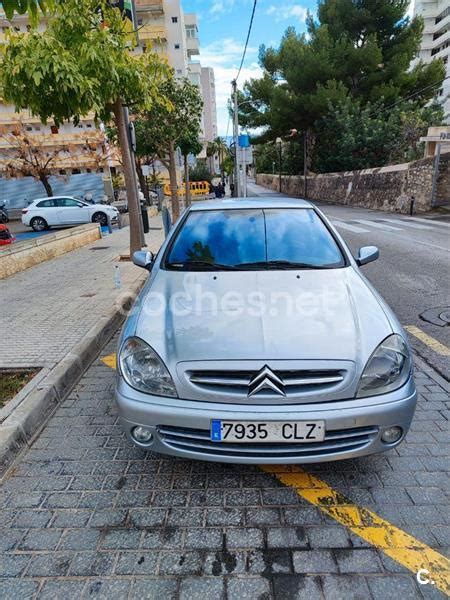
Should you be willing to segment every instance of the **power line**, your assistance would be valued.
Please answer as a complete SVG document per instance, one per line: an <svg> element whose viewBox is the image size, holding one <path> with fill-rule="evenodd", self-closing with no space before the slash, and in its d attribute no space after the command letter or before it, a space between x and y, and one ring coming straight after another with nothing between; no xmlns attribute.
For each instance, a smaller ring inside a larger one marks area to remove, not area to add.
<svg viewBox="0 0 450 600"><path fill-rule="evenodd" d="M407 97L403 98L396 102L379 110L378 110L373 113L369 115L370 118L376 115L384 112L391 109L400 104L415 97L431 88L438 86L441 86L444 81L450 78L450 76L446 76L441 82L436 82L414 92Z"/></svg>
<svg viewBox="0 0 450 600"><path fill-rule="evenodd" d="M257 0L254 0L254 3L250 22L247 36L244 49L243 54L238 72L237 77L236 75L235 81L237 82L241 72L244 62L252 29L255 13L257 4Z"/></svg>

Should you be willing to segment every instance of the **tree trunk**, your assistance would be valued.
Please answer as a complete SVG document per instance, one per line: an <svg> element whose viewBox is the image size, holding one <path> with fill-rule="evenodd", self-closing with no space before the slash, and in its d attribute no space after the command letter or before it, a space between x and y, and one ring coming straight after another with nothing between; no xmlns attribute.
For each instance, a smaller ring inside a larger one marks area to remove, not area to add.
<svg viewBox="0 0 450 600"><path fill-rule="evenodd" d="M178 219L180 212L179 200L178 193L178 186L176 173L175 152L175 145L173 141L171 141L169 147L169 166L170 184L172 207L172 221L174 222Z"/></svg>
<svg viewBox="0 0 450 600"><path fill-rule="evenodd" d="M185 181L185 196L186 206L190 206L191 204L191 196L190 185L189 170L188 155L185 155L184 158Z"/></svg>
<svg viewBox="0 0 450 600"><path fill-rule="evenodd" d="M135 156L136 170L138 176L139 184L146 200L147 204L150 204L150 199L148 187L146 179L143 173L142 166L139 159Z"/></svg>
<svg viewBox="0 0 450 600"><path fill-rule="evenodd" d="M48 197L52 197L53 196L53 192L52 187L49 181L48 176L44 174L40 174L39 178L45 189Z"/></svg>
<svg viewBox="0 0 450 600"><path fill-rule="evenodd" d="M135 180L135 176L133 171L134 167L130 154L128 133L125 120L121 98L118 98L113 106L113 110L115 118L118 135L119 143L121 149L124 175L130 222L130 257L135 252L141 249L140 221L139 210L139 203Z"/></svg>

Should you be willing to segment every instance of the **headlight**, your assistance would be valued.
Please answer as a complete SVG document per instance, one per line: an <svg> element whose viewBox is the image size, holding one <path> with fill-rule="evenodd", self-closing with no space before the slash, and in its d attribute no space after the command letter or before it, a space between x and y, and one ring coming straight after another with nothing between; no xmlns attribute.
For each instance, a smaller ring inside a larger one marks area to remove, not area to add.
<svg viewBox="0 0 450 600"><path fill-rule="evenodd" d="M400 335L394 334L385 339L378 347L370 358L364 370L359 383L357 394L358 398L374 395L384 394L400 388L406 383L410 376L412 368L412 362L409 350L406 343Z"/></svg>
<svg viewBox="0 0 450 600"><path fill-rule="evenodd" d="M137 390L145 393L168 397L178 397L173 380L165 365L156 353L149 345L139 338L135 337L131 337L124 342L120 350L119 357L119 365L120 371L125 380L129 385Z"/></svg>

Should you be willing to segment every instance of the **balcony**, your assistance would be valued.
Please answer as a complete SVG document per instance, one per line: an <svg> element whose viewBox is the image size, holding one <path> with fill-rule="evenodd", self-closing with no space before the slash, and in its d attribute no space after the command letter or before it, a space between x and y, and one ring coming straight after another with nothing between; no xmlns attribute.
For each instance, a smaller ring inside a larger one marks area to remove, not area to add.
<svg viewBox="0 0 450 600"><path fill-rule="evenodd" d="M164 11L163 0L135 0L136 13L149 12L153 14L163 15Z"/></svg>
<svg viewBox="0 0 450 600"><path fill-rule="evenodd" d="M165 29L163 25L145 25L138 30L139 41L156 40L167 40L167 34Z"/></svg>
<svg viewBox="0 0 450 600"><path fill-rule="evenodd" d="M187 52L189 57L200 54L200 47L198 38L191 37L187 37L186 46L187 44Z"/></svg>

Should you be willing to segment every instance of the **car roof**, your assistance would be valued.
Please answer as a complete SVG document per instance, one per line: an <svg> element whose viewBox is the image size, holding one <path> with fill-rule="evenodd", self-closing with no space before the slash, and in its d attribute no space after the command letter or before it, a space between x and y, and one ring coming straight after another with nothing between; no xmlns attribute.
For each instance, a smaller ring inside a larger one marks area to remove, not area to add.
<svg viewBox="0 0 450 600"><path fill-rule="evenodd" d="M68 198L76 200L78 200L72 196L66 195L61 195L63 196L59 196L43 197L34 199L32 202L39 202L45 200L49 200L63 198Z"/></svg>
<svg viewBox="0 0 450 600"><path fill-rule="evenodd" d="M312 208L312 204L306 200L294 198L282 197L255 197L253 198L236 198L217 200L202 201L193 203L189 208L190 211L223 210L233 209L284 208Z"/></svg>

